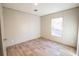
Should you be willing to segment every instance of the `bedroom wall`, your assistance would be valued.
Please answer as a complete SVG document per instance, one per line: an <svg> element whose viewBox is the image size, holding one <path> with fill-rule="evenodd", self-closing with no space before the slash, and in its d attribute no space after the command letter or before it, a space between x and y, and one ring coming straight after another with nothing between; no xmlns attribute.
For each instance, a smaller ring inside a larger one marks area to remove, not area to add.
<svg viewBox="0 0 79 59"><path fill-rule="evenodd" d="M40 17L35 15L30 14L23 12L11 9L7 8L3 8L4 24L5 34L5 36L7 40L6 42L7 42L6 46L9 46L23 42L33 39L40 37Z"/></svg>
<svg viewBox="0 0 79 59"><path fill-rule="evenodd" d="M49 14L50 15L41 16L41 36L45 38L50 39L54 41L56 41L60 43L61 43L74 47L76 47L77 41L77 27L78 21L77 23L78 19L79 7L77 8L75 8L63 11L55 13ZM63 37L64 38L60 37L61 38L53 36L51 34L51 19L53 18L57 18L58 17L63 17L64 18L63 29Z"/></svg>

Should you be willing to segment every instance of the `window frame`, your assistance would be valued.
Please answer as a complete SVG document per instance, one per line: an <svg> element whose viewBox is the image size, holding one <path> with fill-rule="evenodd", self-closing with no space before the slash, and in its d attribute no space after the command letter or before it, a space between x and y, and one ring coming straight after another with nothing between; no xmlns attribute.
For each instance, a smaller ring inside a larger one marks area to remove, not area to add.
<svg viewBox="0 0 79 59"><path fill-rule="evenodd" d="M62 17L53 17L51 20L51 35L55 37L61 37L59 38L63 37L63 33L64 23L64 18ZM61 36L57 36L52 34L53 30L52 26L53 28L52 23L53 19L57 19L55 18L62 18L62 31L60 32L62 32Z"/></svg>

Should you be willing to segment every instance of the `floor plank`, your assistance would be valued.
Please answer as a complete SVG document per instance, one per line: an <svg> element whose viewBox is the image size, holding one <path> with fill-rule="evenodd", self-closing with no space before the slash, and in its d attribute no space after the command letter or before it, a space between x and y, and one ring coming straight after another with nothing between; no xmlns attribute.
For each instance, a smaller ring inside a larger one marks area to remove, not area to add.
<svg viewBox="0 0 79 59"><path fill-rule="evenodd" d="M15 45L13 46L7 47L7 55L10 56L70 56L75 55L75 51L76 51L74 48L60 44L47 39L35 39L33 40L29 40L31 41L24 42L20 44Z"/></svg>

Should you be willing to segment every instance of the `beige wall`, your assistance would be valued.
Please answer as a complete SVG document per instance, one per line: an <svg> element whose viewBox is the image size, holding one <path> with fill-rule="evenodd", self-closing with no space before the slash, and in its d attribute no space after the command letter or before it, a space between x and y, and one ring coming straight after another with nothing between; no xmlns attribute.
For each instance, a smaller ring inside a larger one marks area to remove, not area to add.
<svg viewBox="0 0 79 59"><path fill-rule="evenodd" d="M0 27L2 39L3 50L3 54L6 55L6 44L4 40L5 39L4 30L3 17L3 11L1 3L0 6ZM0 38L1 40L1 36Z"/></svg>
<svg viewBox="0 0 79 59"><path fill-rule="evenodd" d="M78 18L78 14L79 10L78 12L79 8L74 8L72 9L66 10L64 11L51 14L45 16L41 16L41 36L55 41L68 45L75 47L76 47L77 41L77 26L78 22L77 24ZM63 17L64 18L63 29L63 37L59 38L60 37L55 37L51 35L51 19L53 18L57 18L58 17Z"/></svg>
<svg viewBox="0 0 79 59"><path fill-rule="evenodd" d="M30 39L34 39L40 37L40 18L41 17L30 14L18 11L12 9L4 8L3 9L4 22L5 36L7 40L6 42L7 42L6 46L9 46L19 43L30 40Z"/></svg>

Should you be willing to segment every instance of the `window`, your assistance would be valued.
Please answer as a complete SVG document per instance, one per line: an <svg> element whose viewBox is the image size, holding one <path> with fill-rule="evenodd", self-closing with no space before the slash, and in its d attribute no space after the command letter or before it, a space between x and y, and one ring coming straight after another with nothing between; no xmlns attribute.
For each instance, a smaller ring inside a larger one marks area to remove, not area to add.
<svg viewBox="0 0 79 59"><path fill-rule="evenodd" d="M62 37L62 28L63 22L63 18L54 18L52 19L51 28L51 33L53 36Z"/></svg>

